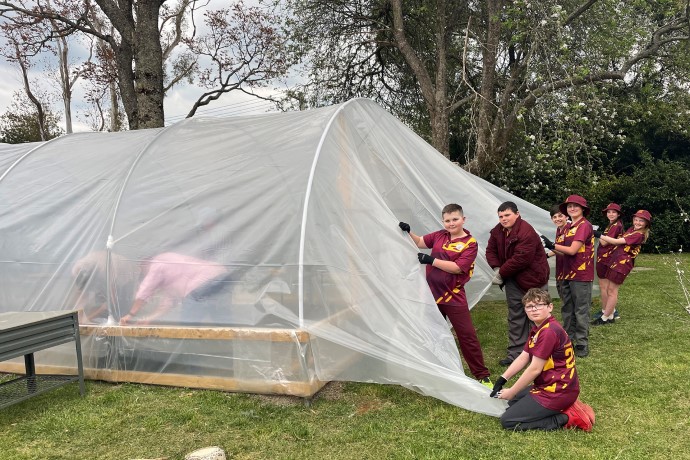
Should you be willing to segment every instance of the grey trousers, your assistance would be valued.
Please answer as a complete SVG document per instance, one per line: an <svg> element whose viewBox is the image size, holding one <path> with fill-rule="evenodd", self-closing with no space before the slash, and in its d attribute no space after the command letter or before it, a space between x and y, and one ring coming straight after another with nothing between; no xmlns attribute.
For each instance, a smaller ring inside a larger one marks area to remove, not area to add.
<svg viewBox="0 0 690 460"><path fill-rule="evenodd" d="M500 419L503 428L517 431L534 430L543 430L547 431L562 428L568 421L568 416L559 411L548 409L540 405L529 393L530 386L517 394L516 397L508 402L509 407Z"/></svg>
<svg viewBox="0 0 690 460"><path fill-rule="evenodd" d="M522 299L525 293L513 279L506 279L504 287L508 309L508 337L507 358L513 360L521 353L528 338L530 328L531 324L524 310Z"/></svg>
<svg viewBox="0 0 690 460"><path fill-rule="evenodd" d="M571 339L574 346L588 346L588 334L589 330L592 287L593 282L573 281L564 281L562 292L563 297L562 312L562 317L563 327Z"/></svg>

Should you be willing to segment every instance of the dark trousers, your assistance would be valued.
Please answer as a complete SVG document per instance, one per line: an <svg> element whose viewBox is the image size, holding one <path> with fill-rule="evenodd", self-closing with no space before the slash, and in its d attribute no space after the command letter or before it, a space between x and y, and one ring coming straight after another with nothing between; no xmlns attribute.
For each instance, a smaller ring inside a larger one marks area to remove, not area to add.
<svg viewBox="0 0 690 460"><path fill-rule="evenodd" d="M484 363L483 353L473 324L468 306L451 305L439 304L438 307L443 316L449 319L457 336L461 353L473 376L477 379L481 379L489 376L490 372Z"/></svg>
<svg viewBox="0 0 690 460"><path fill-rule="evenodd" d="M503 428L517 431L534 430L542 430L546 431L559 429L565 425L568 420L568 416L557 410L547 409L537 402L529 393L529 387L518 393L514 398L508 402L509 407L500 418Z"/></svg>
<svg viewBox="0 0 690 460"><path fill-rule="evenodd" d="M562 295L563 293L562 316L563 326L574 345L587 347L590 317L592 282L574 281L565 281L563 284Z"/></svg>
<svg viewBox="0 0 690 460"><path fill-rule="evenodd" d="M515 281L511 279L506 279L504 287L508 309L508 338L507 357L513 361L521 353L528 338L530 327L530 322L524 310L522 299L525 293Z"/></svg>
<svg viewBox="0 0 690 460"><path fill-rule="evenodd" d="M507 357L513 360L521 353L528 338L530 329L532 324L526 314L522 303L522 299L526 292L520 288L517 282L512 279L506 279L504 287L508 309L508 338ZM542 289L547 290L549 285L541 286Z"/></svg>
<svg viewBox="0 0 690 460"><path fill-rule="evenodd" d="M562 280L557 280L556 283L557 292L562 302L564 298L563 293L563 286L566 281Z"/></svg>

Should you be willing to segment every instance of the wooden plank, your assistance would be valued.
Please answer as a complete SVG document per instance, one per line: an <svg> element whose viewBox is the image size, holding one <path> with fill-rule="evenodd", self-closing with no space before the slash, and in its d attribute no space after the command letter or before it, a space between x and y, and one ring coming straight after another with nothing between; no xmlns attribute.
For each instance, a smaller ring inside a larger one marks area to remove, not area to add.
<svg viewBox="0 0 690 460"><path fill-rule="evenodd" d="M295 329L290 329L231 327L185 327L163 326L108 326L80 325L80 335L119 337L131 337L177 339L214 340L246 340L280 342L294 342L305 343L309 342L309 335L306 331Z"/></svg>
<svg viewBox="0 0 690 460"><path fill-rule="evenodd" d="M88 368L84 370L85 379L94 380L99 380L111 382L127 382L189 388L220 390L224 391L311 397L321 389L327 382L316 379L309 381L266 381L210 376L195 376L183 374L160 373L99 369ZM72 375L76 374L76 368L63 366L36 365L37 374L60 375ZM24 374L24 367L22 363L0 363L0 371L20 374Z"/></svg>

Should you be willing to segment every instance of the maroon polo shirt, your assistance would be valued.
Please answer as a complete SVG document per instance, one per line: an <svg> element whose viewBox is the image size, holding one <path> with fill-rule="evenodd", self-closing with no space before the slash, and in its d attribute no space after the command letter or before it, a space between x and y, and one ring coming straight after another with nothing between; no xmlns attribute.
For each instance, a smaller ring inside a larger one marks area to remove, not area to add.
<svg viewBox="0 0 690 460"><path fill-rule="evenodd" d="M621 236L625 239L626 243L622 245L617 245L611 256L611 263L609 267L612 270L625 275L629 274L634 266L634 260L641 250L641 246L644 242L645 237L644 233L634 230L634 227L631 227Z"/></svg>
<svg viewBox="0 0 690 460"><path fill-rule="evenodd" d="M471 279L477 254L477 240L465 229L466 237L452 239L448 230L441 230L425 235L423 239L426 246L431 249L431 256L438 259L452 261L461 269L461 273L457 274L449 273L427 264L426 275L428 284L437 304L456 305L467 305L467 301L464 286Z"/></svg>
<svg viewBox="0 0 690 460"><path fill-rule="evenodd" d="M576 241L584 243L575 255L565 255L565 280L572 281L592 282L594 279L594 250L593 252L594 240L593 229L591 224L586 218L582 218L576 223L567 223L564 231L565 235L563 245L570 246Z"/></svg>
<svg viewBox="0 0 690 460"><path fill-rule="evenodd" d="M524 351L533 356L546 360L542 372L535 378L530 394L539 404L548 409L555 410L564 410L571 406L578 397L580 391L578 378L575 366L575 360L573 346L566 332L554 317L550 316L541 326L535 326L530 330L529 338L524 347Z"/></svg>
<svg viewBox="0 0 690 460"><path fill-rule="evenodd" d="M597 256L596 263L602 265L609 266L611 262L610 256L616 248L616 245L610 244L605 245L605 246L600 243L597 248ZM604 231L603 235L608 236L615 239L619 238L624 233L622 224L619 220L615 224L611 225Z"/></svg>

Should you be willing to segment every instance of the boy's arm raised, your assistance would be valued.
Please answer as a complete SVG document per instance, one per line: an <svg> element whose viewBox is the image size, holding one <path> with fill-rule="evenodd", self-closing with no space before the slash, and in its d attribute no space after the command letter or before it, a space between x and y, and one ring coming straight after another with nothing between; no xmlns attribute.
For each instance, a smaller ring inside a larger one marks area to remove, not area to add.
<svg viewBox="0 0 690 460"><path fill-rule="evenodd" d="M411 232L411 228L409 224L404 222L399 222L399 226L401 230L408 233L411 238L418 248L423 249L428 249L424 241L423 237L415 234L416 233Z"/></svg>

